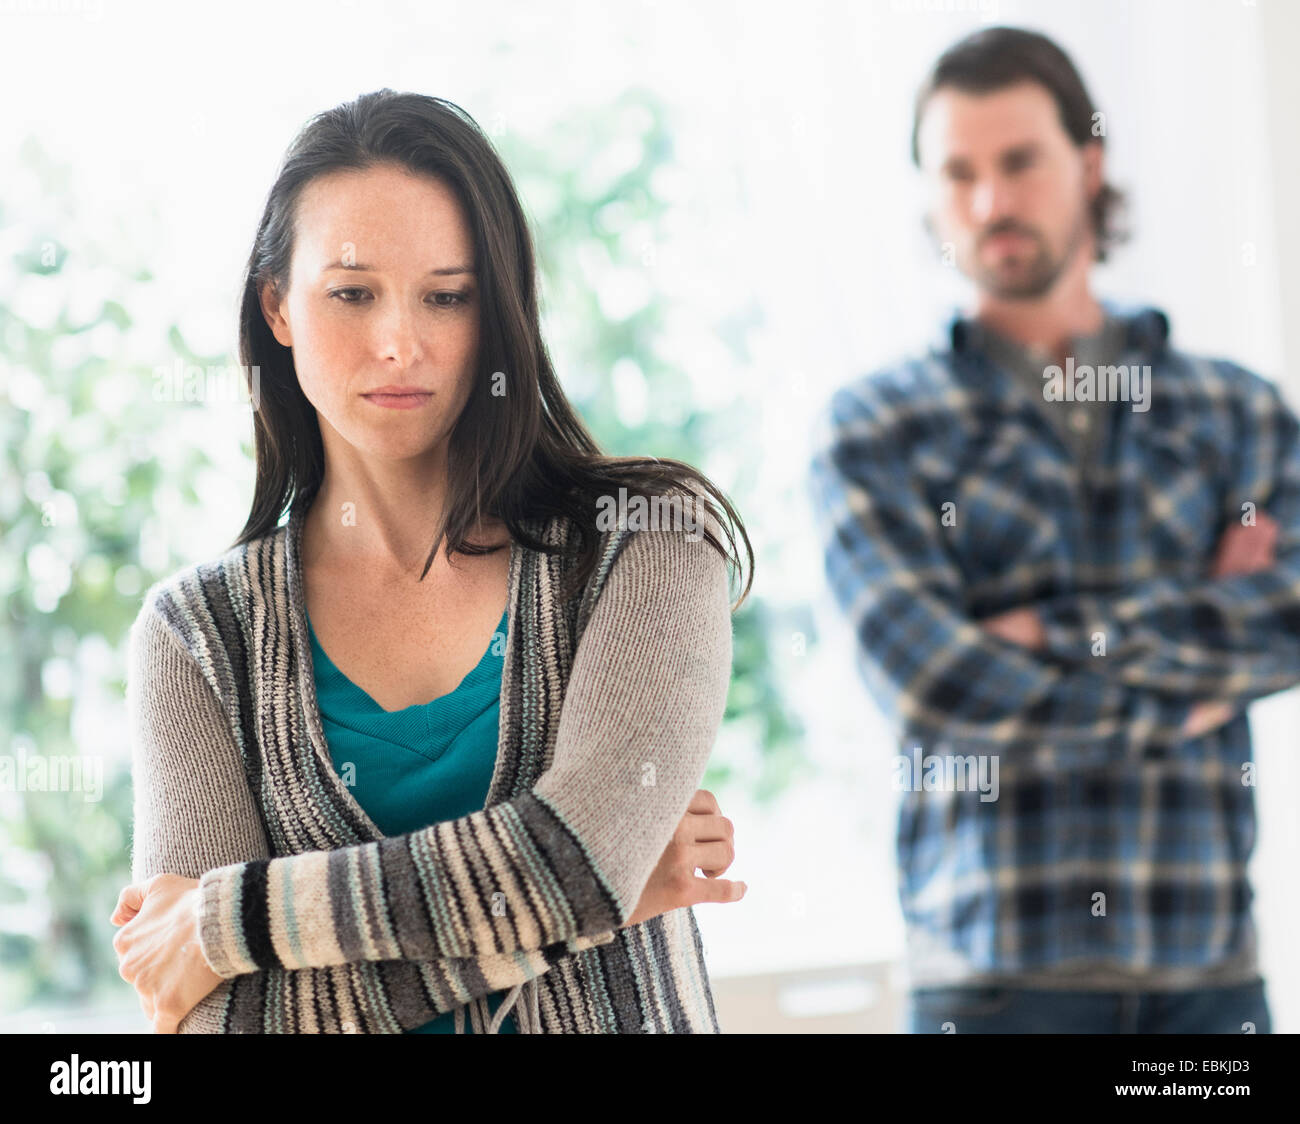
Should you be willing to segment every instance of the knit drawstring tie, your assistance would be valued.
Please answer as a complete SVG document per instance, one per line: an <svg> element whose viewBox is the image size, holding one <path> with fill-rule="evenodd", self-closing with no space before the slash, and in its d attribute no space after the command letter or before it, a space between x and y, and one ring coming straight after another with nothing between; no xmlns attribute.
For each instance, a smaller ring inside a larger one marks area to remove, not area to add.
<svg viewBox="0 0 1300 1124"><path fill-rule="evenodd" d="M464 1034L465 1010L469 1010L472 1029L475 1034L496 1034L511 1009L525 992L524 1001L518 1004L516 1020L520 1033L538 1033L539 1019L537 986L534 979L512 988L494 1016L484 996L477 996L454 1010L455 1034Z"/></svg>

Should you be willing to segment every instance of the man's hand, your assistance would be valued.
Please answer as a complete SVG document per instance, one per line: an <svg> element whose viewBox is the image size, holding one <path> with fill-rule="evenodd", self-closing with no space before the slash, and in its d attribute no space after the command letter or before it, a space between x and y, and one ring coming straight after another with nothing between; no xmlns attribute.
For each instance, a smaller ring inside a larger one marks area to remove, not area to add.
<svg viewBox="0 0 1300 1124"><path fill-rule="evenodd" d="M1218 544L1209 575L1214 579L1251 574L1269 568L1276 563L1275 551L1280 525L1266 513L1256 512L1256 524L1249 526L1234 522L1225 530ZM1236 712L1230 704L1213 701L1196 703L1184 724L1183 731L1188 737L1199 737L1231 720Z"/></svg>
<svg viewBox="0 0 1300 1124"><path fill-rule="evenodd" d="M631 916L620 928L626 928L672 910L707 902L733 902L742 899L747 888L745 883L717 878L731 865L735 857L732 822L722 815L715 797L707 790L697 790L686 812L659 860ZM704 874L703 879L695 876L697 867Z"/></svg>
<svg viewBox="0 0 1300 1124"><path fill-rule="evenodd" d="M1000 638L1023 647L1040 650L1046 646L1046 634L1040 617L1035 609L1028 607L1020 607L979 622L981 627Z"/></svg>
<svg viewBox="0 0 1300 1124"><path fill-rule="evenodd" d="M1255 573L1276 564L1275 551L1280 525L1264 512L1257 512L1255 524L1250 526L1234 523L1225 530L1217 546L1210 573L1212 579ZM1046 647L1045 630L1037 611L1030 607L1020 607L979 622L985 631L1011 643L1034 650L1040 650ZM1182 730L1189 737L1199 737L1232 719L1236 711L1228 704L1215 701L1195 704Z"/></svg>
<svg viewBox="0 0 1300 1124"><path fill-rule="evenodd" d="M1190 738L1199 737L1231 720L1235 713L1231 705L1223 702L1200 702L1195 704L1183 726L1183 733Z"/></svg>
<svg viewBox="0 0 1300 1124"><path fill-rule="evenodd" d="M129 885L122 891L111 922L122 927L112 940L119 959L119 975L136 988L144 1014L150 1020L156 1033L176 1033L182 1019L222 982L203 958L198 931L199 880L161 873L143 883Z"/></svg>
<svg viewBox="0 0 1300 1124"><path fill-rule="evenodd" d="M1257 512L1255 525L1249 527L1235 522L1227 528L1221 537L1211 566L1210 577L1215 578L1251 574L1275 565L1275 551L1280 525L1264 512Z"/></svg>

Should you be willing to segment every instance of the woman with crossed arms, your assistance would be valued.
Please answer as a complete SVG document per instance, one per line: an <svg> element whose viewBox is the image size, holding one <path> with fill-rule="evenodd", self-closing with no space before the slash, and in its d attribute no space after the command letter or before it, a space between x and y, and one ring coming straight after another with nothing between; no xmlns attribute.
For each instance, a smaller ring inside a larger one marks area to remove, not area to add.
<svg viewBox="0 0 1300 1124"><path fill-rule="evenodd" d="M753 562L745 528L723 493L682 461L604 457L561 391L540 333L532 242L509 173L473 119L442 99L380 90L317 116L296 138L269 193L245 277L239 347L253 399L257 474L251 516L232 550L153 586L132 629L128 695L134 750L133 878L113 914L120 971L158 1032L464 1032L550 1033L719 1032L692 904L739 900L745 884L719 878L734 858L732 826L700 783L725 705L731 662L729 563L740 568L733 521ZM620 487L675 515L668 528L600 518Z"/></svg>

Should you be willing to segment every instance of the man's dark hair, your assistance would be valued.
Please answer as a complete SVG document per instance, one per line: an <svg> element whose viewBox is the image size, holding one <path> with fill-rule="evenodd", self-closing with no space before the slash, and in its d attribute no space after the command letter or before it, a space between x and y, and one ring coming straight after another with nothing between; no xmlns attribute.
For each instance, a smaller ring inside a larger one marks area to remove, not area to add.
<svg viewBox="0 0 1300 1124"><path fill-rule="evenodd" d="M1065 132L1079 148L1091 142L1104 146L1104 134L1093 131L1097 112L1079 73L1069 56L1047 36L1017 28L995 27L977 31L948 48L936 63L916 96L911 144L913 162L920 167L919 130L923 113L933 94L946 87L973 94L989 93L1025 81L1037 82L1054 97ZM1123 207L1124 196L1109 183L1103 183L1092 204L1093 228L1096 240L1096 260L1105 262L1108 249L1126 238L1127 232L1117 226L1118 211Z"/></svg>

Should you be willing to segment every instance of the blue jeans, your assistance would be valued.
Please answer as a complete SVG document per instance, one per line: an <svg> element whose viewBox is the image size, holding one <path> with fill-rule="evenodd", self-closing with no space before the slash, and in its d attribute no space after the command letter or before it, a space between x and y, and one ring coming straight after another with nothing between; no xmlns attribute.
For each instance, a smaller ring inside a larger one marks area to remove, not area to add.
<svg viewBox="0 0 1300 1124"><path fill-rule="evenodd" d="M1031 989L1012 987L965 987L919 988L910 992L907 1019L909 1033L1032 1033L1163 1034L1246 1033L1250 1023L1256 1033L1272 1033L1262 978L1248 984L1170 992L1099 992Z"/></svg>

